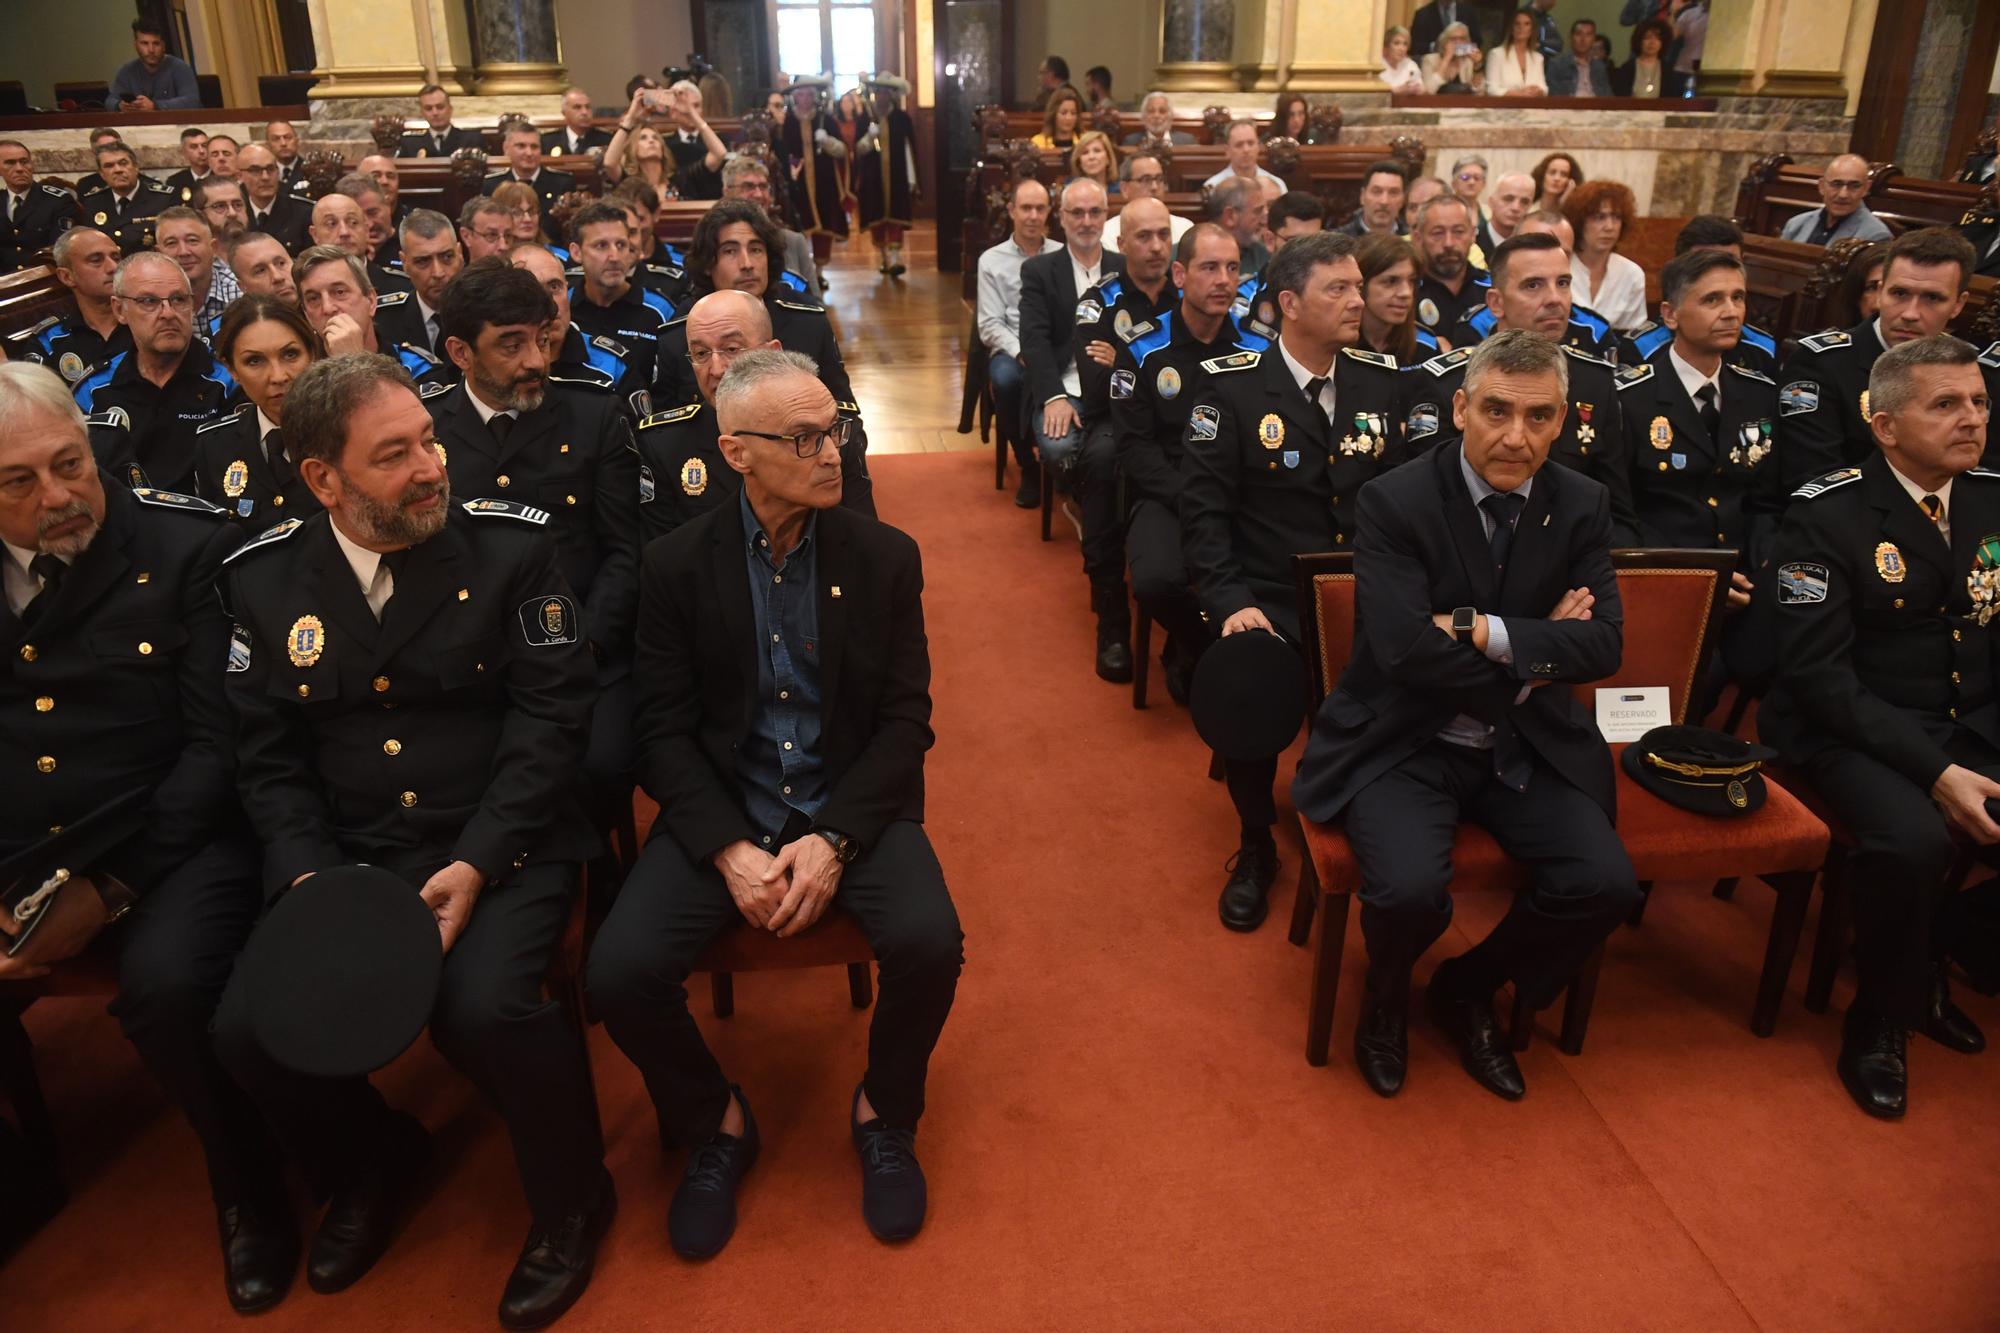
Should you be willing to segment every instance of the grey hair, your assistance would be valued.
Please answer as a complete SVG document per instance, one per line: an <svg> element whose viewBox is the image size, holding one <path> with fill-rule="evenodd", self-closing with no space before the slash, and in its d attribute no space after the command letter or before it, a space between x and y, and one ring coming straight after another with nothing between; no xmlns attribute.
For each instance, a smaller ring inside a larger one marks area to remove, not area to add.
<svg viewBox="0 0 2000 1333"><path fill-rule="evenodd" d="M94 234L110 239L108 234L97 227L86 225L78 225L65 230L56 240L52 248L55 268L68 268L70 254L77 242L84 236Z"/></svg>
<svg viewBox="0 0 2000 1333"><path fill-rule="evenodd" d="M1224 212L1230 208L1240 210L1250 205L1250 192L1255 187L1261 196L1261 183L1238 176L1232 176L1210 190L1207 200L1206 213L1211 220L1219 220Z"/></svg>
<svg viewBox="0 0 2000 1333"><path fill-rule="evenodd" d="M1157 99L1167 102L1170 110L1172 105L1171 98L1166 92L1157 89L1147 92L1140 101L1139 108L1142 114L1146 107Z"/></svg>
<svg viewBox="0 0 2000 1333"><path fill-rule="evenodd" d="M1490 167L1488 162L1482 155L1474 153L1461 156L1452 163L1451 174L1455 177L1458 171L1464 167L1471 165L1476 165L1483 171L1490 172Z"/></svg>
<svg viewBox="0 0 2000 1333"><path fill-rule="evenodd" d="M113 296L124 297L128 271L143 265L163 265L181 278L183 290L191 290L186 274L174 260L166 254L156 251L142 250L121 260L115 272L113 280Z"/></svg>
<svg viewBox="0 0 2000 1333"><path fill-rule="evenodd" d="M85 419L68 386L50 367L29 362L10 362L0 365L0 438L12 438L20 432L22 414L35 409L58 418L73 428L79 437L85 436Z"/></svg>
<svg viewBox="0 0 2000 1333"><path fill-rule="evenodd" d="M1408 38L1411 36L1409 29L1402 25L1391 25L1386 28L1384 35L1384 46L1386 47L1388 40L1398 35Z"/></svg>
<svg viewBox="0 0 2000 1333"><path fill-rule="evenodd" d="M355 411L384 387L400 387L416 395L414 380L396 359L380 354L356 353L319 360L307 368L293 383L285 399L284 437L288 455L295 462L314 457L338 469L346 443L348 420Z"/></svg>
<svg viewBox="0 0 2000 1333"><path fill-rule="evenodd" d="M756 349L745 352L734 359L715 390L715 404L718 420L726 434L747 414L749 401L760 387L769 382L801 374L817 381L821 378L819 366L813 359L801 353L779 349Z"/></svg>
<svg viewBox="0 0 2000 1333"><path fill-rule="evenodd" d="M1064 184L1058 194L1055 207L1059 210L1066 205L1068 195L1071 191L1080 187L1094 188L1108 200L1108 193L1099 182L1088 176L1079 176L1073 178Z"/></svg>
<svg viewBox="0 0 2000 1333"><path fill-rule="evenodd" d="M1463 389L1469 397L1489 371L1518 375L1553 374L1557 381L1559 396L1566 398L1569 381L1566 356L1558 344L1545 336L1526 330L1510 329L1496 332L1475 345L1465 367ZM286 409L289 429L290 401L288 397Z"/></svg>
<svg viewBox="0 0 2000 1333"><path fill-rule="evenodd" d="M412 237L427 240L443 235L456 236L451 220L440 211L420 208L410 212L398 226L399 243L406 246Z"/></svg>
<svg viewBox="0 0 2000 1333"><path fill-rule="evenodd" d="M359 204L365 195L374 195L385 200L387 196L378 182L370 175L355 170L342 176L335 183L334 192L346 196Z"/></svg>
<svg viewBox="0 0 2000 1333"><path fill-rule="evenodd" d="M1133 178L1133 164L1137 161L1143 159L1152 161L1164 167L1159 154L1141 149L1136 149L1128 154L1120 164L1119 179L1127 183Z"/></svg>
<svg viewBox="0 0 2000 1333"><path fill-rule="evenodd" d="M1419 206L1415 227L1416 231L1421 232L1426 225L1430 214L1438 207L1456 206L1465 210L1469 223L1477 225L1471 205L1448 189L1444 192L1432 197Z"/></svg>
<svg viewBox="0 0 2000 1333"><path fill-rule="evenodd" d="M762 176L769 183L771 179L771 171L768 165L760 158L745 153L732 153L725 160L721 174L722 183L725 190L731 188L745 177L753 174Z"/></svg>
<svg viewBox="0 0 2000 1333"><path fill-rule="evenodd" d="M1255 132L1258 128L1258 122L1249 118L1238 118L1230 122L1225 131L1224 138L1225 145L1237 128L1248 126Z"/></svg>
<svg viewBox="0 0 2000 1333"><path fill-rule="evenodd" d="M301 252L294 261L293 274L295 282L301 289L309 274L320 267L337 262L346 264L359 289L372 293L375 289L364 261L345 250L335 246L315 245Z"/></svg>
<svg viewBox="0 0 2000 1333"><path fill-rule="evenodd" d="M1445 54L1446 40L1455 29L1464 35L1464 40L1470 40L1471 35L1469 25L1461 21L1455 21L1444 26L1440 31L1434 42L1433 52L1441 56Z"/></svg>
<svg viewBox="0 0 2000 1333"><path fill-rule="evenodd" d="M1868 393L1871 413L1899 413L1908 407L1916 395L1915 371L1918 367L1969 365L1977 363L1978 352L1971 344L1949 334L1938 334L1901 343L1889 349L1876 359L1870 373Z"/></svg>

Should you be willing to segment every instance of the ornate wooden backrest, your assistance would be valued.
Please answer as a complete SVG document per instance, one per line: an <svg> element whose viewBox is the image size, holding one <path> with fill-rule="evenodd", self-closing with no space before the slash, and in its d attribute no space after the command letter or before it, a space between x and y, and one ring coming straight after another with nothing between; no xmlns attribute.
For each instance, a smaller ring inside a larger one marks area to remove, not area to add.
<svg viewBox="0 0 2000 1333"><path fill-rule="evenodd" d="M1121 114L1115 107L1099 108L1090 115L1089 128L1105 133L1116 146L1124 134Z"/></svg>
<svg viewBox="0 0 2000 1333"><path fill-rule="evenodd" d="M1865 194L1869 197L1876 197L1890 180L1900 174L1900 168L1893 162L1869 163L1868 185Z"/></svg>
<svg viewBox="0 0 2000 1333"><path fill-rule="evenodd" d="M1204 108L1202 115L1204 143L1218 145L1226 143L1228 128L1234 117L1226 107L1218 105L1212 105Z"/></svg>
<svg viewBox="0 0 2000 1333"><path fill-rule="evenodd" d="M981 105L973 111L973 122L978 140L983 147L989 144L998 145L1007 140L1007 114L1005 108L997 105Z"/></svg>
<svg viewBox="0 0 2000 1333"><path fill-rule="evenodd" d="M314 200L318 200L333 192L335 183L349 171L340 154L322 149L303 153L300 172L307 183L307 195Z"/></svg>
<svg viewBox="0 0 2000 1333"><path fill-rule="evenodd" d="M1276 136L1264 142L1264 158L1269 170L1289 181L1291 175L1298 167L1301 160L1301 146L1298 141L1287 136Z"/></svg>
<svg viewBox="0 0 2000 1333"><path fill-rule="evenodd" d="M467 147L456 151L451 155L451 176L454 184L462 191L477 194L481 191L487 171L488 156L483 149Z"/></svg>
<svg viewBox="0 0 2000 1333"><path fill-rule="evenodd" d="M1338 105L1331 102L1307 99L1308 119L1307 142L1317 145L1338 143L1344 124L1344 113Z"/></svg>
<svg viewBox="0 0 2000 1333"><path fill-rule="evenodd" d="M383 114L373 118L370 129L370 136L379 152L386 155L394 155L404 131L404 121L402 117L391 114Z"/></svg>
<svg viewBox="0 0 2000 1333"><path fill-rule="evenodd" d="M1426 156L1426 148L1422 139L1407 135L1397 135L1389 143L1389 156L1404 166L1412 179L1422 174Z"/></svg>
<svg viewBox="0 0 2000 1333"><path fill-rule="evenodd" d="M553 229L549 234L555 244L567 246L569 242L571 219L585 206L595 201L595 196L583 190L572 190L558 197L549 210L549 219Z"/></svg>
<svg viewBox="0 0 2000 1333"><path fill-rule="evenodd" d="M1763 156L1754 161L1740 184L1735 209L1735 221L1746 230L1760 232L1765 230L1761 216L1763 194L1783 166L1792 164L1794 160L1788 153L1776 153Z"/></svg>
<svg viewBox="0 0 2000 1333"><path fill-rule="evenodd" d="M758 107L743 114L739 122L738 143L745 149L756 147L768 148L777 138L777 124L764 108Z"/></svg>

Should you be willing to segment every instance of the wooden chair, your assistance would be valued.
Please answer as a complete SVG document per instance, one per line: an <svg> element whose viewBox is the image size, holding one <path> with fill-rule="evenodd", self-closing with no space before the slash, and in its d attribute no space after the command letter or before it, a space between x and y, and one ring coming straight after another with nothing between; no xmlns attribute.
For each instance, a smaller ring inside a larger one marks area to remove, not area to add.
<svg viewBox="0 0 2000 1333"><path fill-rule="evenodd" d="M1638 787L1619 767L1617 771L1619 831L1643 888L1659 880L1704 880L1751 874L1770 883L1778 896L1751 1021L1754 1034L1769 1036L1796 951L1815 873L1826 858L1828 829L1778 783L1767 780L1768 798L1761 810L1739 819L1717 819L1679 810ZM1730 551L1633 550L1615 553L1624 612L1624 654L1620 670L1601 684L1612 686L1668 685L1674 722L1683 721L1712 646L1710 629L1723 603L1735 557ZM1360 870L1344 835L1301 818L1305 846L1290 930L1292 943L1306 946L1316 910L1324 901L1326 912L1314 963L1308 1010L1307 1059L1313 1065L1326 1064L1350 903L1360 886ZM1311 667L1316 697L1325 697L1354 649L1352 554L1330 553L1295 557L1302 624L1313 627ZM1524 867L1507 859L1485 831L1466 824L1458 832L1453 851L1454 886L1518 891L1530 882ZM1594 996L1601 950L1569 986L1559 1044L1570 1054L1580 1053ZM1517 1049L1526 1044L1532 1018L1516 1003L1513 1036Z"/></svg>
<svg viewBox="0 0 2000 1333"><path fill-rule="evenodd" d="M872 1004L872 984L869 966L874 959L868 941L854 918L844 911L830 909L809 929L787 940L739 922L720 935L702 954L694 970L709 973L713 1011L717 1018L729 1018L734 1012L733 978L738 973L842 965L846 967L850 999L854 1009L865 1010Z"/></svg>
<svg viewBox="0 0 2000 1333"><path fill-rule="evenodd" d="M976 311L971 315L966 344L967 351L961 402L961 413L955 432L964 436L973 433L975 426L982 441L993 437L995 448L995 490L1004 490L1010 435L1004 422L1000 422L988 372L991 354L979 337Z"/></svg>

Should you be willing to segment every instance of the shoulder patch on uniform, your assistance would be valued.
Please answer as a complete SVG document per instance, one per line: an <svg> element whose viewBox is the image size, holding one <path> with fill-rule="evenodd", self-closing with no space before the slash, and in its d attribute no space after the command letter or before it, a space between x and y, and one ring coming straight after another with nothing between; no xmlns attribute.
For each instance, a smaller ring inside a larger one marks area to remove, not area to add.
<svg viewBox="0 0 2000 1333"><path fill-rule="evenodd" d="M1422 362L1419 368L1429 372L1435 377L1441 378L1462 366L1470 357L1471 353L1469 349L1459 348Z"/></svg>
<svg viewBox="0 0 2000 1333"><path fill-rule="evenodd" d="M223 415L197 426L194 433L198 435L228 425L234 424L242 419L245 412L254 410L246 403L234 412Z"/></svg>
<svg viewBox="0 0 2000 1333"><path fill-rule="evenodd" d="M1985 366L2000 368L2000 341L1996 341L1983 350L1978 357L1979 362Z"/></svg>
<svg viewBox="0 0 2000 1333"><path fill-rule="evenodd" d="M114 406L103 411L91 414L86 419L86 425L124 429L130 429L130 419L126 410L121 407Z"/></svg>
<svg viewBox="0 0 2000 1333"><path fill-rule="evenodd" d="M1649 362L1620 369L1614 379L1616 389L1620 391L1643 383L1654 377L1655 369Z"/></svg>
<svg viewBox="0 0 2000 1333"><path fill-rule="evenodd" d="M1152 331L1157 326L1151 319L1140 321L1131 325L1121 332L1117 332L1117 336L1123 341L1130 344L1140 337Z"/></svg>
<svg viewBox="0 0 2000 1333"><path fill-rule="evenodd" d="M1989 469L1982 467L1977 467L1959 475L1975 476L1990 480L2000 480L2000 470Z"/></svg>
<svg viewBox="0 0 2000 1333"><path fill-rule="evenodd" d="M51 327L60 323L60 317L52 314L29 328L7 335L9 341L16 342L24 342L32 339Z"/></svg>
<svg viewBox="0 0 2000 1333"><path fill-rule="evenodd" d="M1560 348L1564 353L1574 359L1602 366L1613 370L1617 369L1616 363L1593 353L1584 351L1572 345L1566 343Z"/></svg>
<svg viewBox="0 0 2000 1333"><path fill-rule="evenodd" d="M653 427L690 420L702 411L704 404L695 403L689 405L650 415L639 421L638 428L642 430Z"/></svg>
<svg viewBox="0 0 2000 1333"><path fill-rule="evenodd" d="M399 305L405 302L411 297L412 293L407 291L398 291L386 293L378 293L376 301L376 309L379 310Z"/></svg>
<svg viewBox="0 0 2000 1333"><path fill-rule="evenodd" d="M665 322L661 328L668 328L684 324L687 320L691 311L691 306L689 312L683 312Z"/></svg>
<svg viewBox="0 0 2000 1333"><path fill-rule="evenodd" d="M1094 296L1087 295L1077 303L1074 314L1074 321L1078 326L1094 324L1102 318L1104 311L1103 303Z"/></svg>
<svg viewBox="0 0 2000 1333"><path fill-rule="evenodd" d="M797 302L780 299L774 299L773 304L784 308L803 312L825 314L825 307L816 303Z"/></svg>
<svg viewBox="0 0 2000 1333"><path fill-rule="evenodd" d="M1829 330L1800 339L1800 346L1816 353L1850 345L1852 341L1851 337L1847 332L1839 330Z"/></svg>
<svg viewBox="0 0 2000 1333"><path fill-rule="evenodd" d="M622 358L629 358L631 354L626 345L607 335L596 335L591 340L591 344Z"/></svg>
<svg viewBox="0 0 2000 1333"><path fill-rule="evenodd" d="M72 197L67 189L47 183L43 183L40 188L46 193L59 198L67 198Z"/></svg>
<svg viewBox="0 0 2000 1333"><path fill-rule="evenodd" d="M420 399L427 400L448 393L455 385L440 381L425 381L417 387Z"/></svg>
<svg viewBox="0 0 2000 1333"><path fill-rule="evenodd" d="M195 496L149 487L135 487L130 493L142 503L167 508L218 516L228 512L221 507Z"/></svg>
<svg viewBox="0 0 2000 1333"><path fill-rule="evenodd" d="M174 192L170 186L153 178L142 176L141 181L145 187L155 192L170 194Z"/></svg>
<svg viewBox="0 0 2000 1333"><path fill-rule="evenodd" d="M1391 355L1355 347L1343 348L1344 355L1360 361L1394 371L1399 369L1399 362Z"/></svg>
<svg viewBox="0 0 2000 1333"><path fill-rule="evenodd" d="M1849 467L1825 474L1803 484L1791 494L1794 499L1810 500L1860 479L1863 474L1859 468Z"/></svg>
<svg viewBox="0 0 2000 1333"><path fill-rule="evenodd" d="M303 525L303 520L295 518L278 523L242 545L224 559L224 564L230 563L255 550L273 545L290 537Z"/></svg>
<svg viewBox="0 0 2000 1333"><path fill-rule="evenodd" d="M1775 387L1776 381L1771 377L1756 370L1732 363L1726 363L1728 369L1737 374Z"/></svg>
<svg viewBox="0 0 2000 1333"><path fill-rule="evenodd" d="M399 350L434 366L443 364L441 359L431 352L414 344L404 342L399 345Z"/></svg>
<svg viewBox="0 0 2000 1333"><path fill-rule="evenodd" d="M1261 359L1261 353L1245 351L1200 362L1202 369L1211 374L1217 374L1243 370L1257 366Z"/></svg>
<svg viewBox="0 0 2000 1333"><path fill-rule="evenodd" d="M497 499L482 498L464 501L460 507L473 517L504 517L538 526L546 525L550 518L548 511L520 503Z"/></svg>
<svg viewBox="0 0 2000 1333"><path fill-rule="evenodd" d="M589 388L593 390L607 390L614 386L608 375L591 367L566 368L562 374L549 373L546 378L552 383ZM589 378L585 376L595 376L599 378Z"/></svg>

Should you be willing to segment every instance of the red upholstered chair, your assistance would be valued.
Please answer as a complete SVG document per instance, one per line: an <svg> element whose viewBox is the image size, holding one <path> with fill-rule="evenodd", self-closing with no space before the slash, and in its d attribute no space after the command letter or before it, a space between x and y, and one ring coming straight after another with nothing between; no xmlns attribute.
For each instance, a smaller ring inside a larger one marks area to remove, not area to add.
<svg viewBox="0 0 2000 1333"><path fill-rule="evenodd" d="M1704 880L1749 874L1767 881L1779 894L1750 1025L1757 1035L1769 1036L1796 950L1814 876L1827 853L1827 827L1778 784L1767 780L1768 798L1761 810L1740 819L1718 819L1678 810L1639 787L1617 770L1619 831L1643 886L1662 880ZM1615 554L1625 619L1623 662L1605 686L1667 685L1675 722L1682 722L1711 647L1710 628L1724 600L1734 557L1727 552L1639 550ZM1307 1058L1314 1065L1326 1064L1350 901L1360 886L1359 867L1343 834L1301 818L1305 846L1290 932L1292 943L1306 945L1316 908L1324 901L1326 917L1315 956L1308 1017ZM1295 558L1302 624L1313 628L1312 674L1317 698L1336 682L1352 651L1354 591L1351 553L1329 553ZM1454 846L1454 891L1471 888L1517 891L1529 884L1525 868L1507 859L1484 830L1462 825ZM1581 1051L1602 951L1572 981L1566 1001L1560 1045L1571 1054ZM1513 1038L1517 1048L1526 1044L1530 1017L1516 1008Z"/></svg>

